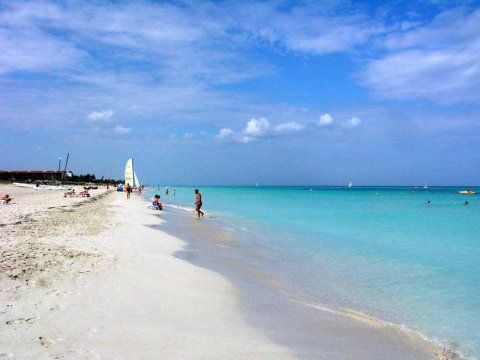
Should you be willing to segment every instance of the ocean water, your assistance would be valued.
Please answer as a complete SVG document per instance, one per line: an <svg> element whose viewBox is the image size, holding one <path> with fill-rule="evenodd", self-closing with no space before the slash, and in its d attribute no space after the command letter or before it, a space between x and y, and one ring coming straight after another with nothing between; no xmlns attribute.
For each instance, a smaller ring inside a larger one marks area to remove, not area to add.
<svg viewBox="0 0 480 360"><path fill-rule="evenodd" d="M261 259L279 276L283 277L292 287L320 304L354 309L393 323L404 325L472 357L480 357L480 196L463 196L458 194L460 188L442 187L428 189L408 187L201 187L205 213L232 231L242 247L262 255ZM167 197L162 190L149 189L149 194L160 193L164 201L183 207L192 207L194 200L193 187L171 187Z"/></svg>

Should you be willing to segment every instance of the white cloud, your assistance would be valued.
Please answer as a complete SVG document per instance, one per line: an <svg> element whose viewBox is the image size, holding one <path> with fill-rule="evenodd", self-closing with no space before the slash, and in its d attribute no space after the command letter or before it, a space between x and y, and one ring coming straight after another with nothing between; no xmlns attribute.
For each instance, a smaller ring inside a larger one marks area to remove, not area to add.
<svg viewBox="0 0 480 360"><path fill-rule="evenodd" d="M230 139L234 137L235 136L235 132L230 128L223 128L219 130L219 132L216 137L221 140Z"/></svg>
<svg viewBox="0 0 480 360"><path fill-rule="evenodd" d="M371 19L361 11L353 11L346 15L338 15L333 6L324 2L319 3L309 2L289 7L283 7L280 2L280 6L276 6L271 3L262 4L258 3L242 5L239 18L245 28L256 37L269 43L292 51L310 54L324 54L347 51L366 43L374 36L385 33L387 29L383 24L382 19Z"/></svg>
<svg viewBox="0 0 480 360"><path fill-rule="evenodd" d="M267 119L263 118L258 119L252 118L252 119L248 121L245 128L243 132L246 136L257 137L262 136L269 132L271 127L270 123Z"/></svg>
<svg viewBox="0 0 480 360"><path fill-rule="evenodd" d="M324 113L326 114L321 115L317 123L320 126L327 126L333 124L334 120L332 116L328 113Z"/></svg>
<svg viewBox="0 0 480 360"><path fill-rule="evenodd" d="M242 143L246 143L254 141L256 138L250 136L240 135L236 137L236 140Z"/></svg>
<svg viewBox="0 0 480 360"><path fill-rule="evenodd" d="M183 138L187 140L192 140L195 136L195 134L189 132L185 132L187 133L184 133Z"/></svg>
<svg viewBox="0 0 480 360"><path fill-rule="evenodd" d="M303 130L305 126L295 121L291 121L272 126L269 120L263 118L257 119L252 117L247 123L245 127L242 131L238 132L235 131L230 128L222 128L216 136L217 139L222 140L227 140L244 143L248 143L257 139L274 136L286 135Z"/></svg>
<svg viewBox="0 0 480 360"><path fill-rule="evenodd" d="M369 62L360 76L364 83L372 87L379 96L387 98L400 99L426 99L448 104L455 103L480 101L480 25L480 9L473 12L468 12L464 10L452 10L441 13L430 23L422 27L417 27L407 32L393 33L387 37L384 44L387 50L385 55Z"/></svg>
<svg viewBox="0 0 480 360"><path fill-rule="evenodd" d="M112 117L114 113L112 110L106 110L102 111L94 111L87 115L86 119L91 122L106 122L111 121Z"/></svg>
<svg viewBox="0 0 480 360"><path fill-rule="evenodd" d="M304 129L306 127L305 126L297 122L293 121L283 123L279 124L274 127L274 131L278 133L287 133L296 132Z"/></svg>
<svg viewBox="0 0 480 360"><path fill-rule="evenodd" d="M127 127L124 127L119 125L115 127L114 131L118 134L127 134L131 132L131 128Z"/></svg>
<svg viewBox="0 0 480 360"><path fill-rule="evenodd" d="M361 119L357 117L353 117L343 122L342 125L345 128L349 128L349 129L357 127L361 125L362 123Z"/></svg>

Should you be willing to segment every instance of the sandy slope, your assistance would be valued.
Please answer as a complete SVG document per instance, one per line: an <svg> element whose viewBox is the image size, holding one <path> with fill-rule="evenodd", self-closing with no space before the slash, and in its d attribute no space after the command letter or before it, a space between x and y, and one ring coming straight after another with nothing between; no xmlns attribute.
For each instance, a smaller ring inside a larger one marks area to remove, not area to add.
<svg viewBox="0 0 480 360"><path fill-rule="evenodd" d="M238 308L234 287L223 277L213 272L195 266L171 255L184 247L182 241L155 229L162 221L158 212L146 209L145 203L135 196L128 202L123 194L113 193L77 207L71 207L77 200L60 198L42 192L34 203L41 204L33 212L13 208L21 204L21 200L37 194L21 194L19 189L15 196L18 203L1 208L2 222L0 277L0 358L30 358L185 359L213 359L232 358L279 359L292 357L287 349L271 343L260 331L247 324ZM18 212L15 216L5 215L9 210ZM20 222L11 220L22 218Z"/></svg>

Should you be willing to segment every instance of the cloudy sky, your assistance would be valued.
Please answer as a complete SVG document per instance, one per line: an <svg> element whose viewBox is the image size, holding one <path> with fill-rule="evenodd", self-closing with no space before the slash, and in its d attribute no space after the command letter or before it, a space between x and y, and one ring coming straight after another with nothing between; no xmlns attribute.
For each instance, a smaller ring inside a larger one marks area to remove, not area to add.
<svg viewBox="0 0 480 360"><path fill-rule="evenodd" d="M72 171L121 178L126 158L133 156L141 180L164 184L346 184L350 180L357 184L480 184L480 2L410 0L382 1L183 1L79 2L2 0L0 6L0 169L55 168L59 157L70 151Z"/></svg>

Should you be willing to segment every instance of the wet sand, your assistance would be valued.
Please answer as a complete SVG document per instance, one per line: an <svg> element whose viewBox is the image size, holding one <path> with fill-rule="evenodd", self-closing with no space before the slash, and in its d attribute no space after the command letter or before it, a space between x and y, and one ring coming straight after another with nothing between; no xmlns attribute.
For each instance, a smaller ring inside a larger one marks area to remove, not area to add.
<svg viewBox="0 0 480 360"><path fill-rule="evenodd" d="M461 359L459 355L432 342L421 334L350 309L336 308L315 302L292 289L279 277L256 265L262 261L263 254L250 252L237 245L234 235L213 219L206 218L202 220L196 219L193 213L167 207L169 213L164 216L166 221L162 229L187 241L188 248L176 255L195 264L225 275L238 289L241 308L248 322L262 329L273 342L289 347L296 357L303 359Z"/></svg>

